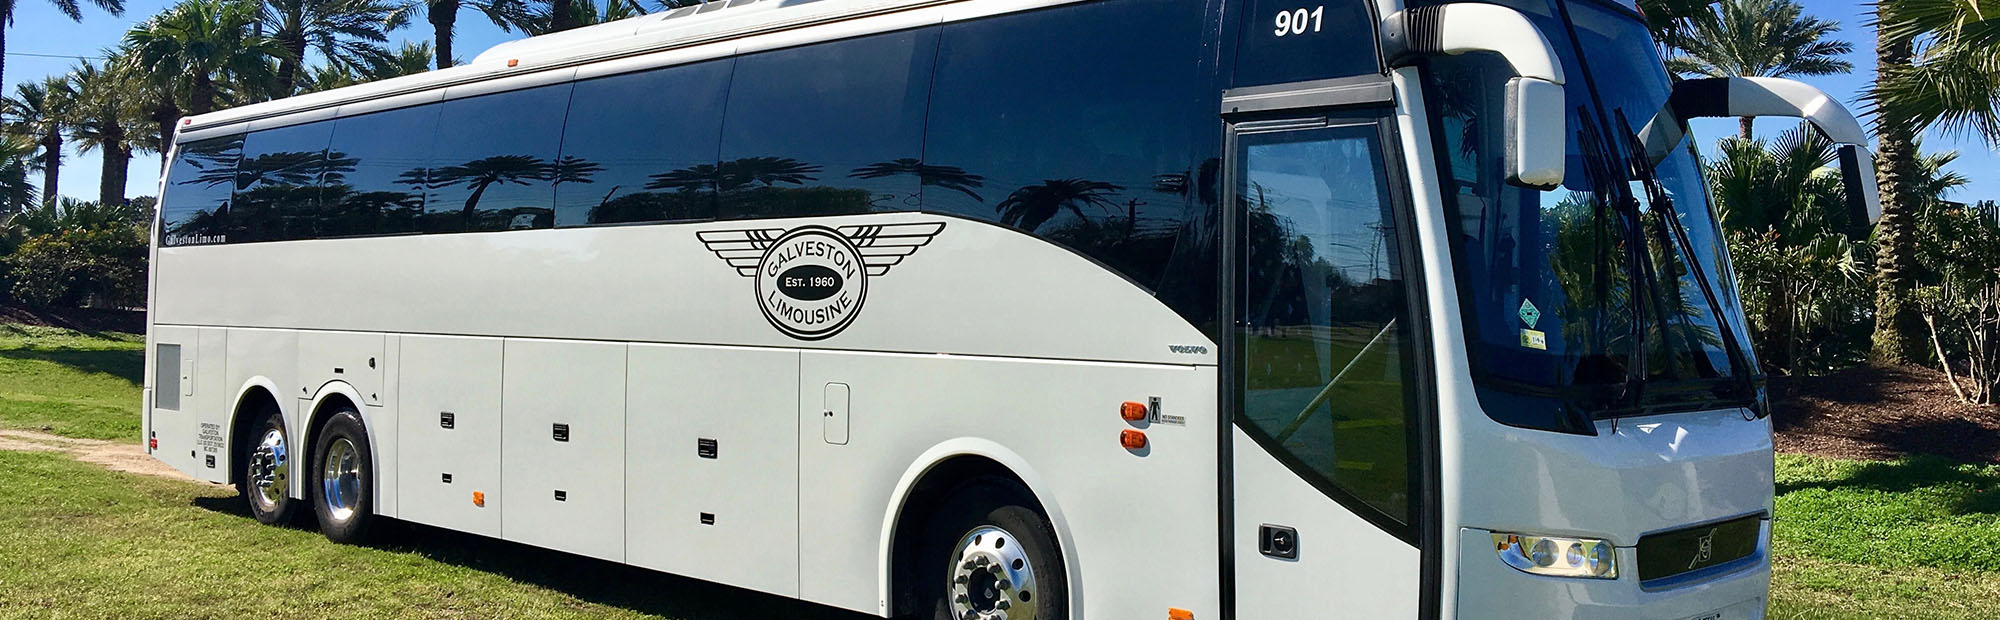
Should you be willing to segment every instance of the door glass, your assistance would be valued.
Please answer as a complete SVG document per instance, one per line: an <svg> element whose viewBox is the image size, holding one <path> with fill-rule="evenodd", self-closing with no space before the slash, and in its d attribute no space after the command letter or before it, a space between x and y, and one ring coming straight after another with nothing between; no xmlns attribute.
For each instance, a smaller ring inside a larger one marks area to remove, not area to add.
<svg viewBox="0 0 2000 620"><path fill-rule="evenodd" d="M1379 127L1370 123L1238 136L1237 202L1243 216L1243 316L1238 333L1244 358L1240 425L1295 472L1338 499L1358 501L1403 524L1410 524L1413 489L1409 427L1416 404L1412 327Z"/></svg>

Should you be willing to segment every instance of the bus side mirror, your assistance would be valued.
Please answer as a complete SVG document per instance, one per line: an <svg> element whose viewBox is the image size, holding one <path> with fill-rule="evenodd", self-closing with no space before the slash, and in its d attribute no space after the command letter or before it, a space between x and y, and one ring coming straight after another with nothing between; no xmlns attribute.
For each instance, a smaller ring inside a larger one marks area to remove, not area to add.
<svg viewBox="0 0 2000 620"><path fill-rule="evenodd" d="M1847 207L1856 224L1872 224L1881 218L1881 208L1875 172L1876 168L1873 156L1867 147L1859 144L1843 144L1838 147L1838 160L1840 164Z"/></svg>
<svg viewBox="0 0 2000 620"><path fill-rule="evenodd" d="M1681 81L1675 85L1666 105L1640 131L1641 146L1653 166L1658 165L1685 136L1688 118L1711 118L1777 116L1802 118L1836 144L1849 211L1870 224L1880 218L1881 211L1875 180L1873 156L1867 147L1867 137L1855 116L1837 101L1816 87L1793 80L1778 78L1706 78Z"/></svg>
<svg viewBox="0 0 2000 620"><path fill-rule="evenodd" d="M1505 113L1506 118L1505 149L1507 180L1512 184L1540 189L1552 189L1561 184L1564 176L1565 155L1566 115L1563 86L1537 78L1515 77L1507 82Z"/></svg>
<svg viewBox="0 0 2000 620"><path fill-rule="evenodd" d="M1405 9L1387 17L1380 27L1382 47L1390 66L1408 66L1427 56L1483 52L1499 54L1517 73L1507 82L1505 96L1505 168L1509 183L1546 190L1561 184L1564 174L1567 127L1563 69L1552 45L1528 17L1514 9L1492 4L1466 3Z"/></svg>

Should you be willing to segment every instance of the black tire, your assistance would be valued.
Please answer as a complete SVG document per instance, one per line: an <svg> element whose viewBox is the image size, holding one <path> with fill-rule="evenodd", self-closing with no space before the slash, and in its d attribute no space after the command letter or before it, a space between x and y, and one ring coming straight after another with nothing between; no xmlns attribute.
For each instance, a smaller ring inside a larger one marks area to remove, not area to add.
<svg viewBox="0 0 2000 620"><path fill-rule="evenodd" d="M366 430L358 412L348 405L332 413L316 436L307 492L322 533L332 541L345 544L364 543L378 518L373 513L374 474ZM328 478L329 469L344 472Z"/></svg>
<svg viewBox="0 0 2000 620"><path fill-rule="evenodd" d="M1022 597L1025 588L1000 595L1014 605L1033 605L1034 620L1068 620L1067 576L1052 526L1037 506L1032 494L1018 483L1003 479L979 479L965 484L945 495L919 532L921 539L911 565L899 572L915 580L913 589L919 593L918 617L935 620L960 620L953 609L949 573L957 562L958 544L978 528L993 527L1009 532L1033 569L1033 590Z"/></svg>
<svg viewBox="0 0 2000 620"><path fill-rule="evenodd" d="M251 427L252 433L240 441L242 448L239 453L238 466L241 482L238 489L251 515L259 522L270 526L291 522L297 502L289 496L290 476L295 468L298 455L276 407L267 404L256 413L259 418ZM275 449L265 450L262 445L274 432L278 442ZM269 485L259 484L267 476Z"/></svg>

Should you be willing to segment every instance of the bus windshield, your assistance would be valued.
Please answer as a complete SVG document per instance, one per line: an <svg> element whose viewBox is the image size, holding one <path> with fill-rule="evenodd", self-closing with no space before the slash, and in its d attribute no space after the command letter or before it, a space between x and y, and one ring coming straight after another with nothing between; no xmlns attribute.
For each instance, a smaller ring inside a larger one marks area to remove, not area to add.
<svg viewBox="0 0 2000 620"><path fill-rule="evenodd" d="M1424 75L1453 233L1454 256L1474 372L1489 415L1514 425L1587 432L1590 419L1646 411L1746 405L1755 401L1756 382L1727 253L1691 146L1682 145L1656 167L1633 155L1638 128L1664 105L1671 87L1647 28L1627 10L1580 1L1555 4L1522 0L1507 3L1535 18L1564 60L1569 106L1566 179L1555 191L1538 191L1509 185L1502 179L1504 84L1513 72L1498 56L1474 54L1435 58Z"/></svg>

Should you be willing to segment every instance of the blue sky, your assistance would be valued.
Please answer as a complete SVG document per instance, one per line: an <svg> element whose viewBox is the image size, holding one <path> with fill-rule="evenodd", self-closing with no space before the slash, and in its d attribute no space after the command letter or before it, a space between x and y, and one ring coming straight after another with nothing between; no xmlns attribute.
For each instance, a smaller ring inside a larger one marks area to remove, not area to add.
<svg viewBox="0 0 2000 620"><path fill-rule="evenodd" d="M76 24L60 14L48 0L18 0L14 26L8 31L5 78L9 93L18 82L66 72L75 62L73 55L97 55L101 49L113 45L131 25L171 4L170 0L128 0L126 17L112 17L86 3L84 22ZM1856 50L1847 58L1856 66L1853 74L1802 78L1836 96L1853 109L1860 110L1858 98L1873 74L1873 35L1867 26L1867 6L1859 2L1832 0L1803 0L1809 14L1841 23L1843 30L1835 36L1852 43ZM1925 137L1926 150L1958 150L1961 156L1950 168L1972 179L1970 185L1950 197L1956 200L2000 199L2000 154L1975 135L1951 136L1934 133ZM493 44L521 36L502 32L475 14L461 14L456 45L460 58L469 59ZM62 169L61 193L67 196L95 199L100 167L97 153L79 157L72 152ZM128 196L156 194L158 155L138 155L130 168ZM1697 120L1693 130L1707 146L1715 139L1736 132L1734 120ZM1784 120L1769 119L1757 123L1758 133L1769 137L1794 125ZM428 40L429 29L407 28L391 35L394 42Z"/></svg>

